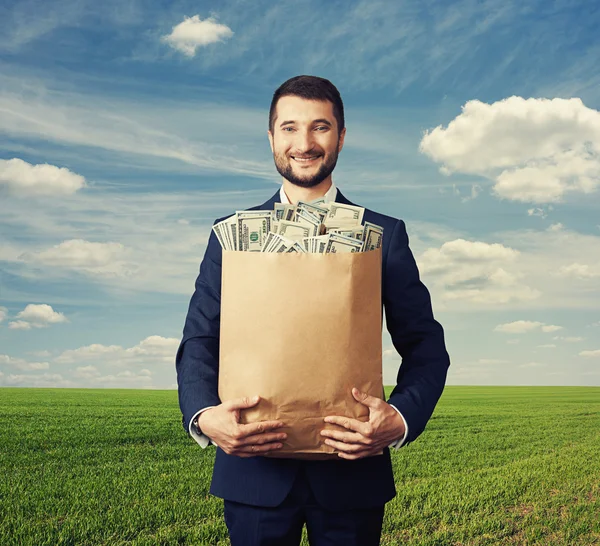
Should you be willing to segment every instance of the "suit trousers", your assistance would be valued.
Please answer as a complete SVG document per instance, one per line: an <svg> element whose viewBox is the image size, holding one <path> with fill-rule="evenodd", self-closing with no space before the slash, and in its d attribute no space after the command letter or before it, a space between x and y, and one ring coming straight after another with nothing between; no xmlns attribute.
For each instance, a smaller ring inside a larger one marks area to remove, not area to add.
<svg viewBox="0 0 600 546"><path fill-rule="evenodd" d="M232 546L300 546L303 525L306 524L307 532L310 546L378 546L380 542L385 506L373 508L341 511L333 511L325 509L318 504L311 490L304 468L300 466L291 491L282 503L275 507L262 507L224 500L224 515Z"/></svg>

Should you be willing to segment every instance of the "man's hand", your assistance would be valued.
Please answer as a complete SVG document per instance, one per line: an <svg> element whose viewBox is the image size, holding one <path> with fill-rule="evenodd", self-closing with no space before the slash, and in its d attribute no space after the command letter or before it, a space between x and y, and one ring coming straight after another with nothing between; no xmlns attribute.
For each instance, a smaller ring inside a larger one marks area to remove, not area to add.
<svg viewBox="0 0 600 546"><path fill-rule="evenodd" d="M404 435L405 429L403 419L395 409L384 401L359 391L354 387L351 392L356 400L369 408L369 422L364 422L343 416L329 416L324 418L324 422L338 424L351 432L332 430L322 430L321 435L326 437L325 443L339 450L338 457L352 460L370 456L380 453L386 447Z"/></svg>
<svg viewBox="0 0 600 546"><path fill-rule="evenodd" d="M249 424L239 424L240 409L254 407L259 401L261 397L257 396L253 398L244 398L225 402L201 413L198 419L198 428L227 454L246 458L256 456L268 451L279 449L283 446L281 442L288 434L269 432L284 426L284 423L277 421L265 421Z"/></svg>

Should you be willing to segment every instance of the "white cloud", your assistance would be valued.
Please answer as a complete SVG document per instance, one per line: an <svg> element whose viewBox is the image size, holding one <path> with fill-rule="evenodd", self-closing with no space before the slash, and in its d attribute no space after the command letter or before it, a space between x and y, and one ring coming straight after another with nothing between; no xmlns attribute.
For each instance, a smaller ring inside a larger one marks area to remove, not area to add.
<svg viewBox="0 0 600 546"><path fill-rule="evenodd" d="M441 171L446 174L457 172L482 175L496 181L492 191L499 197L522 202L543 203L560 202L567 192L593 193L600 183L600 112L585 106L580 99L539 99L513 96L489 105L477 100L468 101L462 108L462 113L449 123L446 129L440 126L426 132L420 143L420 151L443 165Z"/></svg>
<svg viewBox="0 0 600 546"><path fill-rule="evenodd" d="M154 335L143 339L138 345L128 348L117 345L106 346L101 344L94 344L70 350L65 351L54 359L54 362L64 364L89 362L99 365L105 364L115 367L122 367L137 363L141 364L149 362L168 364L173 364L180 340L176 338L170 338Z"/></svg>
<svg viewBox="0 0 600 546"><path fill-rule="evenodd" d="M179 346L180 340L176 338L167 338L156 335L148 337L140 342L137 346L126 349L127 353L133 355L137 356L141 355L146 356L162 357L167 359L172 360Z"/></svg>
<svg viewBox="0 0 600 546"><path fill-rule="evenodd" d="M545 366L545 364L537 362L530 362L522 364L521 363L520 367L525 368L536 368Z"/></svg>
<svg viewBox="0 0 600 546"><path fill-rule="evenodd" d="M71 350L66 350L54 359L55 362L60 363L72 363L89 360L111 360L115 355L119 354L123 351L122 347L115 345L107 346L99 344L92 344L90 345Z"/></svg>
<svg viewBox="0 0 600 546"><path fill-rule="evenodd" d="M50 365L48 362L30 362L25 360L21 358L10 357L9 355L0 355L0 364L15 367L23 371L29 371L44 370L49 369Z"/></svg>
<svg viewBox="0 0 600 546"><path fill-rule="evenodd" d="M95 378L101 375L97 368L94 366L90 365L88 366L80 366L76 368L74 375L76 378L85 379L90 379Z"/></svg>
<svg viewBox="0 0 600 546"><path fill-rule="evenodd" d="M513 334L525 334L540 329L544 332L554 332L563 328L561 326L551 325L547 325L543 323L535 321L530 321L521 320L508 323L500 324L495 327L494 331Z"/></svg>
<svg viewBox="0 0 600 546"><path fill-rule="evenodd" d="M557 346L554 344L543 344L536 347L541 348L554 348Z"/></svg>
<svg viewBox="0 0 600 546"><path fill-rule="evenodd" d="M21 260L55 267L71 269L93 275L114 277L115 276L130 276L134 274L135 268L132 264L128 264L126 260L131 251L122 244L115 242L92 242L80 239L74 239L65 241L46 250L32 253L26 252L19 256Z"/></svg>
<svg viewBox="0 0 600 546"><path fill-rule="evenodd" d="M481 358L477 361L479 364L488 365L505 364L510 362L508 360L500 359L493 359Z"/></svg>
<svg viewBox="0 0 600 546"><path fill-rule="evenodd" d="M19 312L16 318L21 320L9 322L9 328L14 329L22 329L27 330L33 327L38 328L48 327L53 324L64 323L69 322L63 313L54 311L50 305L44 304L28 304L25 309Z"/></svg>
<svg viewBox="0 0 600 546"><path fill-rule="evenodd" d="M600 277L600 265L595 265L591 266L587 264L581 264L576 262L559 268L558 275L565 277L569 277L579 279L592 279Z"/></svg>
<svg viewBox="0 0 600 546"><path fill-rule="evenodd" d="M32 325L28 322L24 321L12 321L8 324L9 329L20 330L27 330L31 329Z"/></svg>
<svg viewBox="0 0 600 546"><path fill-rule="evenodd" d="M85 178L67 169L48 164L41 164L33 165L18 158L7 160L0 159L0 187L5 186L11 194L18 196L55 196L71 194L85 186Z"/></svg>
<svg viewBox="0 0 600 546"><path fill-rule="evenodd" d="M4 321L8 315L8 309L5 307L0 306L0 323Z"/></svg>
<svg viewBox="0 0 600 546"><path fill-rule="evenodd" d="M520 279L520 274L511 267L520 254L518 251L498 243L489 244L484 242L457 239L442 244L441 248L430 248L424 251L417 260L421 274L433 276L433 283L443 290L442 299L447 300L466 300L477 303L505 303L510 301L531 300L539 296L539 292L523 284Z"/></svg>
<svg viewBox="0 0 600 546"><path fill-rule="evenodd" d="M2 385L9 386L32 387L63 388L78 386L73 381L64 379L61 374L43 373L45 374L9 374L4 377L2 381Z"/></svg>
<svg viewBox="0 0 600 546"><path fill-rule="evenodd" d="M587 357L600 357L600 349L596 349L598 350L589 350L581 351L578 356Z"/></svg>
<svg viewBox="0 0 600 546"><path fill-rule="evenodd" d="M28 353L34 356L45 358L49 357L51 356L51 352L47 350L39 350L37 351L32 351Z"/></svg>
<svg viewBox="0 0 600 546"><path fill-rule="evenodd" d="M561 336L556 336L552 338L555 340L559 340L564 341L570 343L577 343L583 341L584 341L585 338L578 336L569 336L565 337Z"/></svg>
<svg viewBox="0 0 600 546"><path fill-rule="evenodd" d="M234 35L233 31L227 26L219 23L212 17L204 20L200 19L199 14L192 17L185 17L183 21L172 28L172 32L168 35L162 37L162 40L175 49L190 57L194 57L198 48L204 46L221 41Z"/></svg>
<svg viewBox="0 0 600 546"><path fill-rule="evenodd" d="M554 209L551 205L546 208L547 209L538 207L532 208L531 208L527 210L528 216L535 216L540 217L543 219L547 218L548 212L546 211L550 211Z"/></svg>
<svg viewBox="0 0 600 546"><path fill-rule="evenodd" d="M543 332L548 333L556 331L563 329L563 327L555 325L543 325L541 328Z"/></svg>

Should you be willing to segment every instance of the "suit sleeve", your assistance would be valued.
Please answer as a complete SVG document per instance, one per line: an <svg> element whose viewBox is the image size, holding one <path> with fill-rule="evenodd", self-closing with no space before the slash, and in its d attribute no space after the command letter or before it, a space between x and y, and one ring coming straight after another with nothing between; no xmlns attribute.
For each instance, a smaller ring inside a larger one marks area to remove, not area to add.
<svg viewBox="0 0 600 546"><path fill-rule="evenodd" d="M195 285L195 290L190 302L185 322L182 339L176 355L176 366L179 404L182 414L182 424L185 431L189 434L190 423L194 415L201 410L221 403L218 393L220 311L221 271L221 247L212 230Z"/></svg>
<svg viewBox="0 0 600 546"><path fill-rule="evenodd" d="M388 403L395 406L409 425L409 432L405 444L415 440L424 429L443 391L450 362L449 356L446 350L442 326L433 317L430 295L424 284L420 281L418 269L410 248L404 222L399 219L391 236L384 272L384 290L383 295L387 327L394 346L403 359L397 377L397 383L390 396Z"/></svg>

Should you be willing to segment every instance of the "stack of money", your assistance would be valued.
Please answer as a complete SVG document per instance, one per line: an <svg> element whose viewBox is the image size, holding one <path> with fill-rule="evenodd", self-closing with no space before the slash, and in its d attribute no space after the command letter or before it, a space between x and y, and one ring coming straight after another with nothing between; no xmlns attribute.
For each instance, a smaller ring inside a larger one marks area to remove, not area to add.
<svg viewBox="0 0 600 546"><path fill-rule="evenodd" d="M239 251L287 253L289 252L308 253L364 252L381 248L384 228L368 222L363 222L364 208L338 203L325 203L323 199L308 202L299 201L297 205L276 203L273 210L239 211L212 227L223 249Z"/></svg>

